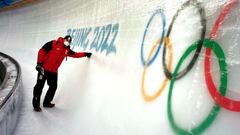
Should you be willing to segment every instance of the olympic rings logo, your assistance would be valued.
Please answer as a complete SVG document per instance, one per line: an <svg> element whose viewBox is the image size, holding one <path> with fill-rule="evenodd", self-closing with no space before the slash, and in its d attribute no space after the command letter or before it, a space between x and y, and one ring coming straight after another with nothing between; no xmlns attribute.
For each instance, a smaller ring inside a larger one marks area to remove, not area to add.
<svg viewBox="0 0 240 135"><path fill-rule="evenodd" d="M240 112L240 101L236 101L223 96L225 96L227 89L227 78L228 76L226 60L224 52L219 44L215 40L219 28L223 22L226 16L237 3L237 0L229 0L224 6L218 18L215 23L210 35L210 39L205 39L206 26L205 13L204 9L200 5L196 0L189 0L183 4L174 16L169 26L166 36L165 35L165 27L166 21L165 16L163 10L158 10L154 12L149 21L144 32L141 49L141 60L144 67L142 77L142 81L141 90L143 98L148 102L155 100L156 98L160 96L166 85L168 80L170 80L170 84L168 96L168 101L167 105L168 117L170 124L174 131L178 134L190 135L191 134L200 134L211 125L214 120L219 112L221 107L231 111ZM204 71L205 79L207 86L209 92L215 102L216 102L208 116L197 126L192 129L188 130L184 129L177 125L174 119L172 111L172 93L175 80L182 78L184 76L190 71L197 60L202 47L206 48L204 64ZM201 24L203 27L201 33L200 39L188 47L181 57L172 73L171 73L173 57L172 59L172 46L169 37L174 23L180 12L189 6L193 6L197 8L201 18ZM160 48L163 43L163 56L162 58L164 73L166 77L158 91L152 95L148 95L145 90L145 86L144 84L147 67L151 65L156 58L159 52ZM163 28L161 36L157 40L153 46L146 61L143 54L143 48L148 27L156 14L160 14L162 18L162 22ZM211 51L213 51L217 57L219 64L221 73L221 77L220 81L221 83L220 87L218 91L213 81L210 70L210 61ZM179 72L180 67L189 54L194 51L195 50L194 55L190 62L186 67L186 68ZM165 61L166 47L170 51L169 56L169 61L167 65ZM157 52L153 55L154 50Z"/></svg>

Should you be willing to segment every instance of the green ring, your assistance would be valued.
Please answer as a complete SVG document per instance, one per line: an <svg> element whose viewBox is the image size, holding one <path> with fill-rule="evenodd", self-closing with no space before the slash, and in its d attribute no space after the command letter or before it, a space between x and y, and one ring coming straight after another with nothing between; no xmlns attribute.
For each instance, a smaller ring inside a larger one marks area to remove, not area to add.
<svg viewBox="0 0 240 135"><path fill-rule="evenodd" d="M208 128L212 123L216 117L220 110L220 106L215 103L214 107L211 110L211 111L207 117L208 118L205 118L201 124L190 130L183 129L181 128L176 124L174 119L173 116L171 103L172 93L174 82L176 79L177 72L179 71L181 65L186 58L193 50L197 49L197 43L194 43L186 50L181 58L178 63L175 70L174 71L172 80L171 78L170 86L168 96L168 103L167 107L168 111L168 118L170 122L170 124L176 134L181 135L196 135L200 134ZM225 56L223 51L217 42L209 39L205 39L203 43L204 47L211 48L216 55L218 59L221 72L221 80L220 93L223 95L225 95L227 86L227 68L226 70L227 65L225 61Z"/></svg>

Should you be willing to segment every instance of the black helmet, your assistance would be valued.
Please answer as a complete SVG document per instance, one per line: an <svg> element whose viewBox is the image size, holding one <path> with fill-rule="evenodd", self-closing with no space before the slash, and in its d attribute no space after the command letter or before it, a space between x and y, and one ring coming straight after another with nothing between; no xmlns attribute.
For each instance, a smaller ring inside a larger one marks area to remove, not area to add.
<svg viewBox="0 0 240 135"><path fill-rule="evenodd" d="M67 35L63 38L66 39L70 44L72 41L72 37L69 35Z"/></svg>

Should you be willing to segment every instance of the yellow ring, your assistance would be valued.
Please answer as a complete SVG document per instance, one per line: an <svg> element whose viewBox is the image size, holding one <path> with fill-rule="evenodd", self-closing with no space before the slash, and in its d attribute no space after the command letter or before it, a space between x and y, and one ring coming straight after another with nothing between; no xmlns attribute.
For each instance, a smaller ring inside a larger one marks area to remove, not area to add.
<svg viewBox="0 0 240 135"><path fill-rule="evenodd" d="M141 90L143 97L145 100L145 101L149 102L154 100L161 95L162 92L166 86L167 82L168 82L168 78L166 76L165 78L159 89L156 93L152 95L148 95L145 91L145 75L147 70L146 70L148 66L148 64L153 53L156 47L158 47L160 44L160 38L158 38L158 39L155 43L151 49L150 53L145 63L143 72L142 76L141 85ZM170 72L172 68L173 56L172 58L173 51L172 46L168 37L165 37L163 41L166 46L167 44L167 46L169 50L169 57L168 68Z"/></svg>

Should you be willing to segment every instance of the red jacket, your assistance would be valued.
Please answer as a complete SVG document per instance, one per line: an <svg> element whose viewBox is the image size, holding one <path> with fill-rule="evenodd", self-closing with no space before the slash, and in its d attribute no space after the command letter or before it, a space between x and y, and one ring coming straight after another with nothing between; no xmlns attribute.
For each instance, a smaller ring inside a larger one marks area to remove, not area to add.
<svg viewBox="0 0 240 135"><path fill-rule="evenodd" d="M58 69L65 57L69 56L71 57L78 58L86 56L85 53L86 52L81 52L77 53L73 51L68 47L67 48L64 44L64 39L61 37L59 37L57 41L55 40L51 41L47 43L39 50L38 55L38 63L42 65L44 69L45 70L50 72L57 73L58 71Z"/></svg>

